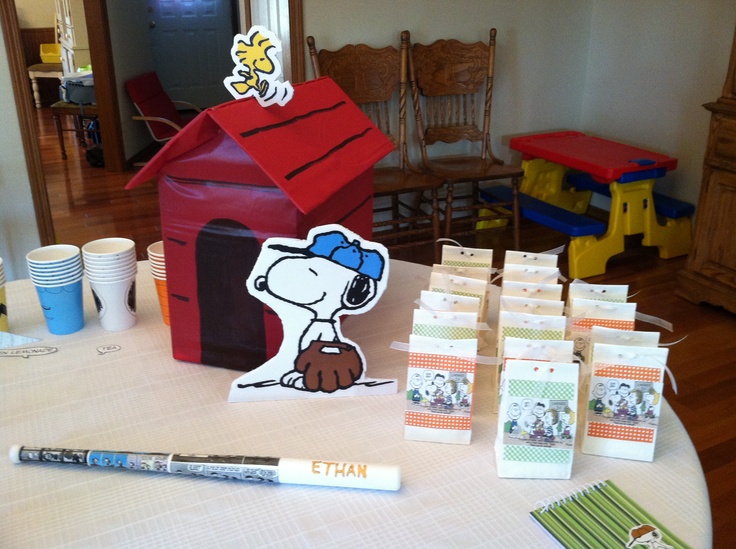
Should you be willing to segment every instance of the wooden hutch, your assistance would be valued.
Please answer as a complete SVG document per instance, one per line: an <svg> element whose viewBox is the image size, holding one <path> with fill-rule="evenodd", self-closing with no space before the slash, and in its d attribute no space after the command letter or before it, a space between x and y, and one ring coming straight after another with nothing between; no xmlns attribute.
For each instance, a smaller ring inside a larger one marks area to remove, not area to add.
<svg viewBox="0 0 736 549"><path fill-rule="evenodd" d="M736 86L736 37L735 33L727 76L721 97L703 106L711 112L710 129L704 161L703 175L692 247L684 270L678 273L677 294L695 303L705 302L722 307L736 314Z"/></svg>

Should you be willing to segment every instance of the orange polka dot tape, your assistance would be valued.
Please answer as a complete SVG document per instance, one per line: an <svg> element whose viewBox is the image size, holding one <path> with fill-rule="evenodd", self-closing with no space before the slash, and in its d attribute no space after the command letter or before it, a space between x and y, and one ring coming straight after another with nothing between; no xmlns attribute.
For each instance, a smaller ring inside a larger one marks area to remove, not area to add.
<svg viewBox="0 0 736 549"><path fill-rule="evenodd" d="M633 366L610 364L606 364L596 363L594 371L594 375L598 377L602 377L618 379L625 379L638 381L661 382L663 381L664 370L662 368L638 366Z"/></svg>
<svg viewBox="0 0 736 549"><path fill-rule="evenodd" d="M405 425L410 426L438 429L467 430L471 430L471 421L470 417L460 417L421 412L417 412L405 411Z"/></svg>
<svg viewBox="0 0 736 549"><path fill-rule="evenodd" d="M417 353L409 352L409 368L416 368L442 370L455 372L474 373L476 368L475 360L447 355L438 355L426 353Z"/></svg>
<svg viewBox="0 0 736 549"><path fill-rule="evenodd" d="M621 440L645 443L651 443L654 441L655 431L654 429L605 423L591 422L588 425L587 435L594 437Z"/></svg>
<svg viewBox="0 0 736 549"><path fill-rule="evenodd" d="M575 331L584 332L591 331L592 327L596 326L624 330L633 330L635 326L635 321L623 320L597 319L595 318L575 318L572 322L572 330Z"/></svg>

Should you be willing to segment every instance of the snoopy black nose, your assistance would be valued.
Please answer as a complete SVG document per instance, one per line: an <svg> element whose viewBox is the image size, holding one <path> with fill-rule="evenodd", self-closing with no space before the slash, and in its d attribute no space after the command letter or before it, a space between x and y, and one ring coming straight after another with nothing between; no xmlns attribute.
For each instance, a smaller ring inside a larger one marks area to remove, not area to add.
<svg viewBox="0 0 736 549"><path fill-rule="evenodd" d="M267 281L265 276L260 276L256 278L254 285L255 289L259 291L265 291L267 288Z"/></svg>

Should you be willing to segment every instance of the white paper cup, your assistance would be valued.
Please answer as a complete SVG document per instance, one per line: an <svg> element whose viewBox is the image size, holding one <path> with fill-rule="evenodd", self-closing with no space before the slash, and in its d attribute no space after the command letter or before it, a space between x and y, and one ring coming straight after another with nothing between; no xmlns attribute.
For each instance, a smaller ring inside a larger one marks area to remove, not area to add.
<svg viewBox="0 0 736 549"><path fill-rule="evenodd" d="M33 250L26 254L27 264L39 267L56 265L61 266L68 262L74 262L80 254L80 250L77 246L64 244L44 246Z"/></svg>
<svg viewBox="0 0 736 549"><path fill-rule="evenodd" d="M79 262L71 263L65 266L56 268L39 269L29 265L28 270L31 275L42 277L52 277L66 274L80 270L82 270L82 265L81 260Z"/></svg>
<svg viewBox="0 0 736 549"><path fill-rule="evenodd" d="M81 255L66 261L56 263L38 264L27 262L28 270L38 273L52 273L76 268L82 265Z"/></svg>
<svg viewBox="0 0 736 549"><path fill-rule="evenodd" d="M122 331L133 327L137 321L135 276L116 281L108 282L101 282L90 280L90 287L92 291L102 328L109 331Z"/></svg>
<svg viewBox="0 0 736 549"><path fill-rule="evenodd" d="M134 278L138 276L135 274L131 275L121 275L116 277L98 278L91 278L87 277L90 284L95 283L101 283L105 284L110 283L114 283Z"/></svg>
<svg viewBox="0 0 736 549"><path fill-rule="evenodd" d="M105 256L89 256L83 255L85 265L97 265L101 266L106 265L116 265L119 263L126 263L136 260L135 252L131 253L126 252L121 254L113 254Z"/></svg>
<svg viewBox="0 0 736 549"><path fill-rule="evenodd" d="M60 277L55 277L41 278L32 276L30 277L32 281L35 285L41 285L50 287L63 285L83 279L83 274L80 270L78 273L71 273L67 275Z"/></svg>
<svg viewBox="0 0 736 549"><path fill-rule="evenodd" d="M111 237L104 238L89 242L82 247L82 254L86 260L95 260L99 259L103 260L112 258L116 256L124 256L131 253L135 256L135 242L126 238Z"/></svg>
<svg viewBox="0 0 736 549"><path fill-rule="evenodd" d="M157 259L163 261L165 256L164 251L163 241L157 241L148 246L147 251L147 255L149 259Z"/></svg>
<svg viewBox="0 0 736 549"><path fill-rule="evenodd" d="M107 264L95 264L85 263L84 267L86 272L112 272L133 269L137 267L137 262L133 259L126 262L113 263Z"/></svg>
<svg viewBox="0 0 736 549"><path fill-rule="evenodd" d="M77 274L83 272L82 264L81 263L70 265L62 269L44 270L37 270L29 267L28 271L31 278L49 279L66 277L72 274Z"/></svg>
<svg viewBox="0 0 736 549"><path fill-rule="evenodd" d="M80 254L76 256L63 261L50 263L35 263L31 261L27 261L28 270L39 273L51 273L76 268L82 266L82 259Z"/></svg>
<svg viewBox="0 0 736 549"><path fill-rule="evenodd" d="M117 282L135 276L137 272L137 262L135 252L135 245L132 240L123 238L104 238L85 244L82 248L82 254L84 258L84 268L85 274L90 282L109 283Z"/></svg>
<svg viewBox="0 0 736 549"><path fill-rule="evenodd" d="M160 276L166 277L166 269L160 267L156 267L153 265L151 265L151 274L155 275Z"/></svg>
<svg viewBox="0 0 736 549"><path fill-rule="evenodd" d="M122 254L117 254L104 257L91 257L83 256L83 259L85 266L92 265L101 267L118 265L119 264L125 264L138 261L137 260L135 253L126 253Z"/></svg>
<svg viewBox="0 0 736 549"><path fill-rule="evenodd" d="M85 270L107 271L111 270L129 268L137 263L135 256L130 256L128 259L104 262L84 261L84 266Z"/></svg>
<svg viewBox="0 0 736 549"><path fill-rule="evenodd" d="M36 287L51 288L56 288L73 284L81 281L82 273L81 255L77 246L61 244L42 247L31 251L26 256L30 278ZM68 327L59 329L60 324L58 318L53 319L50 324L47 316L47 323L51 332L59 335L72 332L67 332ZM73 320L70 325L77 326L79 320Z"/></svg>
<svg viewBox="0 0 736 549"><path fill-rule="evenodd" d="M102 277L116 277L122 275L131 275L137 272L137 263L133 263L128 265L122 265L115 267L105 268L85 266L84 272L89 278Z"/></svg>

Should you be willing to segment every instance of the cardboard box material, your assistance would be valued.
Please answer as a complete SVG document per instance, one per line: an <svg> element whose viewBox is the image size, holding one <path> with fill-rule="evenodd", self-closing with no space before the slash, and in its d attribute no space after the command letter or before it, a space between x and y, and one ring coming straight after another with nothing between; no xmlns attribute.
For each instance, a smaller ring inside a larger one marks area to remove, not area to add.
<svg viewBox="0 0 736 549"><path fill-rule="evenodd" d="M331 79L322 78L295 85L294 98L284 106L261 107L252 97L229 102L203 111L168 143L127 185L128 190L156 177L158 181L170 309L173 356L179 360L251 371L276 353L282 340L280 319L247 292L245 282L257 258L263 241L273 236L305 238L313 226L338 223L369 240L372 234L373 199L372 166L394 149L391 143Z"/></svg>

